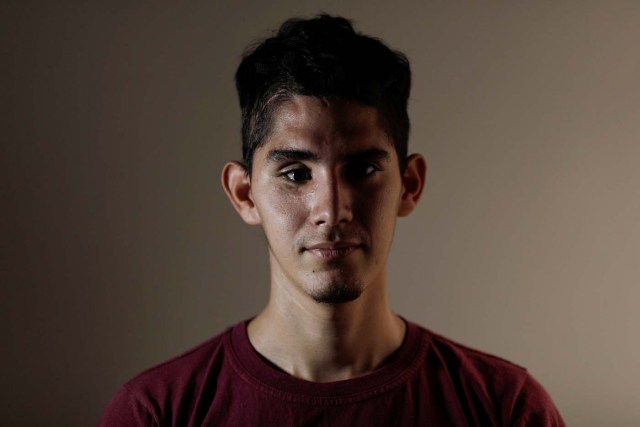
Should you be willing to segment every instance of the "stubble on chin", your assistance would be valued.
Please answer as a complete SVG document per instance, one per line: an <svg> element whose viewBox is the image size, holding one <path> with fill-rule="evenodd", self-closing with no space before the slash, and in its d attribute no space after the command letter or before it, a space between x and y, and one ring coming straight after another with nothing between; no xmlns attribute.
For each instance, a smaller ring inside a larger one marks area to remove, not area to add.
<svg viewBox="0 0 640 427"><path fill-rule="evenodd" d="M339 304L351 302L359 298L363 292L362 287L356 284L349 284L342 282L334 283L319 289L314 289L310 294L310 296L315 302L323 304Z"/></svg>

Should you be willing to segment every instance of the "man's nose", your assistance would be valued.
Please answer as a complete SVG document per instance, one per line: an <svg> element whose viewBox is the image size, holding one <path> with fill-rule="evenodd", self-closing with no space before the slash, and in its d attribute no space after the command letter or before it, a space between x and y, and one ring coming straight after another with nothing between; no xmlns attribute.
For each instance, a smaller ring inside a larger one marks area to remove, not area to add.
<svg viewBox="0 0 640 427"><path fill-rule="evenodd" d="M316 225L334 226L343 223L349 223L353 218L353 190L346 180L338 174L328 174L325 176L316 180L316 187L312 199L311 220Z"/></svg>

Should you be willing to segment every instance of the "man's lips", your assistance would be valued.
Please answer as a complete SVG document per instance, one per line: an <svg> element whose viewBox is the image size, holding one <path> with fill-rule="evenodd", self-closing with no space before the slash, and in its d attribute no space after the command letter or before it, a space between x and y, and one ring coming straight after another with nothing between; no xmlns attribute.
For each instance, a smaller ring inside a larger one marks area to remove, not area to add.
<svg viewBox="0 0 640 427"><path fill-rule="evenodd" d="M302 250L310 253L310 254L322 259L334 259L348 255L362 246L360 244L352 242L324 242L308 246Z"/></svg>

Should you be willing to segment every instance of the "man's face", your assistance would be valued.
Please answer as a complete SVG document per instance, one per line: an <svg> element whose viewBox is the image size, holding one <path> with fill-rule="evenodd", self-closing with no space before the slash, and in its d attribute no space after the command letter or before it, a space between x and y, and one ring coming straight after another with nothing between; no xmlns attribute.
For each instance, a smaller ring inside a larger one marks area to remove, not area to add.
<svg viewBox="0 0 640 427"><path fill-rule="evenodd" d="M251 195L269 245L272 281L310 297L318 302L335 303L354 300L369 286L385 286L387 256L391 245L402 194L402 181L396 153L390 140L379 126L375 109L353 101L328 101L313 97L295 96L281 105L275 113L271 131L265 142L255 152L251 180Z"/></svg>

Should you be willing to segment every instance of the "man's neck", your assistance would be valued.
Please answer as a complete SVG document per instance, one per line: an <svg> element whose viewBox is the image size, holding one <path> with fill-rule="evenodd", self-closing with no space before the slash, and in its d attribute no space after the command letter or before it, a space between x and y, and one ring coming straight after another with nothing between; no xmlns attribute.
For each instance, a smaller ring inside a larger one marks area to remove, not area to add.
<svg viewBox="0 0 640 427"><path fill-rule="evenodd" d="M403 342L406 324L389 309L384 286L363 293L358 299L348 303L332 304L318 303L310 299L294 301L286 297L272 295L267 306L248 326L249 339L258 352L284 371L296 377L315 382L325 382L342 380L364 375L378 368Z"/></svg>

